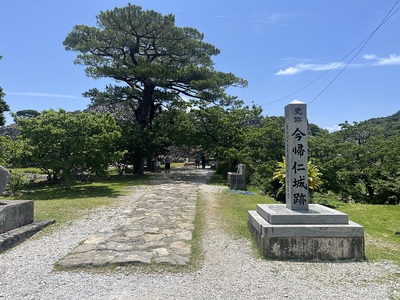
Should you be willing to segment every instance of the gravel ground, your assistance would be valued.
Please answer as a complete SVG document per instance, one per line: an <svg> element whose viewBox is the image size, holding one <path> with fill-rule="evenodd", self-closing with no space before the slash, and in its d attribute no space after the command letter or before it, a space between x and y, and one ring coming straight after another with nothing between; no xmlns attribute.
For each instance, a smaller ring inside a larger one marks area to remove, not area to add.
<svg viewBox="0 0 400 300"><path fill-rule="evenodd" d="M101 273L89 273L82 270L70 271L53 271L53 264L68 253L82 241L101 228L119 223L118 216L123 207L115 207L98 210L94 213L84 216L78 221L51 234L31 239L5 253L0 254L0 299L208 299L339 299L400 299L400 266L390 262L368 263L370 262L313 263L272 261L255 258L249 241L233 239L222 231L219 225L219 221L213 212L216 204L214 195L222 188L206 185L200 185L201 196L207 201L206 225L203 242L205 260L199 269L190 272L174 273L165 272L149 274L139 272L127 273L112 270Z"/></svg>

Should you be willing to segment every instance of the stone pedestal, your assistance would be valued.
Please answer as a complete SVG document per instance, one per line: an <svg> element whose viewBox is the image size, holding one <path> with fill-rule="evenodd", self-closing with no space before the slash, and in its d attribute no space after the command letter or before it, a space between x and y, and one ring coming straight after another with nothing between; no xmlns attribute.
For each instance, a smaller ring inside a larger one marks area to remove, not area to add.
<svg viewBox="0 0 400 300"><path fill-rule="evenodd" d="M269 205L259 204L256 211L248 211L248 225L251 232L257 241L264 255L269 258L287 259L328 260L353 259L363 259L365 255L364 238L364 228L356 223L349 221L347 215L332 209L319 205L309 203L308 152L307 135L308 131L307 108L306 103L296 100L285 106L285 152L286 168L285 177L286 205L282 204Z"/></svg>
<svg viewBox="0 0 400 300"><path fill-rule="evenodd" d="M30 200L13 200L9 201L0 201L0 234L10 230L32 223L34 220L34 201Z"/></svg>
<svg viewBox="0 0 400 300"><path fill-rule="evenodd" d="M237 172L228 172L227 177L227 183L230 189L235 190L246 190L246 165L244 164L239 164L237 168Z"/></svg>
<svg viewBox="0 0 400 300"><path fill-rule="evenodd" d="M295 211L288 209L284 204L275 204L271 205L259 204L256 211L249 211L248 225L251 232L266 257L274 259L336 260L355 259L364 259L365 254L364 245L364 228L356 223L349 221L347 215L337 211L320 205L310 204L308 210Z"/></svg>
<svg viewBox="0 0 400 300"><path fill-rule="evenodd" d="M55 223L55 220L42 220L34 221L34 200L8 200L6 201L0 201L0 253L21 243L48 225Z"/></svg>
<svg viewBox="0 0 400 300"><path fill-rule="evenodd" d="M34 200L6 200L4 201L0 201L0 252L2 252L17 245L46 226L55 222L54 220L46 221L34 221ZM10 174L4 167L0 166L0 195L3 193L10 178Z"/></svg>

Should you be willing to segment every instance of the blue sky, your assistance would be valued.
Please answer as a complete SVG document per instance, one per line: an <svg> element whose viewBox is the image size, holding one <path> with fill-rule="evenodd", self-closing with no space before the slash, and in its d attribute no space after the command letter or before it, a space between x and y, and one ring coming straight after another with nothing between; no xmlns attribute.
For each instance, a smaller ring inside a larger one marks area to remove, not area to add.
<svg viewBox="0 0 400 300"><path fill-rule="evenodd" d="M308 103L308 121L331 130L344 121L357 122L376 117L390 116L400 110L400 11L395 13L382 26L378 27L393 7L395 12L400 6L396 0L307 0L299 1L277 0L220 1L156 0L125 1L119 0L71 0L65 1L43 0L1 0L0 42L0 85L6 93L5 99L13 112L25 109L45 110L62 108L71 111L85 109L90 102L80 95L94 86L102 90L108 80L96 80L86 77L83 66L73 64L76 53L64 50L62 42L75 24L95 25L95 16L101 11L126 6L129 2L165 14L174 13L177 25L196 28L205 35L204 40L222 50L214 59L216 70L230 72L249 81L248 88L229 88L229 93L237 96L248 104L254 103L262 106L265 116L282 116L285 105L296 99ZM12 119L7 117L8 123L12 123Z"/></svg>

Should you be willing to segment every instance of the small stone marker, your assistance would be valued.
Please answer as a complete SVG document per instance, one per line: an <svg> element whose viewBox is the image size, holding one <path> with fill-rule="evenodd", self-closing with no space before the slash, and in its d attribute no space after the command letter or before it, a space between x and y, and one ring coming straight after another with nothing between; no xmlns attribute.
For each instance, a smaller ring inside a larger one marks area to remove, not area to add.
<svg viewBox="0 0 400 300"><path fill-rule="evenodd" d="M45 227L55 222L55 220L44 220L34 221L34 200L5 200L0 202L0 253L23 242L25 240L33 235ZM7 169L0 165L0 197L5 190L10 178L10 174Z"/></svg>
<svg viewBox="0 0 400 300"><path fill-rule="evenodd" d="M7 169L2 166L0 166L0 195L2 195L2 194L5 190L10 178L10 174Z"/></svg>
<svg viewBox="0 0 400 300"><path fill-rule="evenodd" d="M308 210L308 161L307 140L308 124L306 103L295 100L285 107L285 138L286 176L286 208L293 210Z"/></svg>
<svg viewBox="0 0 400 300"><path fill-rule="evenodd" d="M246 190L246 165L244 164L238 164L237 168L237 172L228 172L227 177L227 183L230 189L235 190Z"/></svg>

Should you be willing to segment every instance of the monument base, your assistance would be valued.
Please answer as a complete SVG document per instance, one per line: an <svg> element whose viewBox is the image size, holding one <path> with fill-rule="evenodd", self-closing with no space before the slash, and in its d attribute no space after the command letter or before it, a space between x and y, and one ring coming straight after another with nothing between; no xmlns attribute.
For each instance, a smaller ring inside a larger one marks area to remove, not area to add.
<svg viewBox="0 0 400 300"><path fill-rule="evenodd" d="M6 201L0 201L0 234L16 228L32 223L34 220L34 200L8 200Z"/></svg>
<svg viewBox="0 0 400 300"><path fill-rule="evenodd" d="M347 220L347 215L332 209L319 205L310 205L310 209L305 211L296 211L288 210L284 204L279 204L275 205L257 205L257 211L249 211L248 224L250 231L260 247L264 256L268 258L275 259L326 260L362 260L365 256L364 233L364 228L358 224Z"/></svg>

